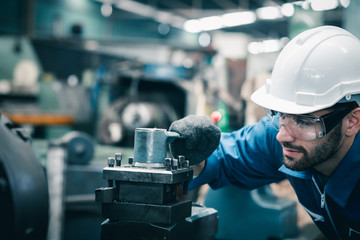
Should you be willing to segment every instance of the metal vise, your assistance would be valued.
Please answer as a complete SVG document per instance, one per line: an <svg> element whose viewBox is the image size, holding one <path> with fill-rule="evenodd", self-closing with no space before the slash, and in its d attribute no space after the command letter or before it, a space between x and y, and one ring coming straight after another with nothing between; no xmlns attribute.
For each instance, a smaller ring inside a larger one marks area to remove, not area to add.
<svg viewBox="0 0 360 240"><path fill-rule="evenodd" d="M108 180L108 187L95 189L96 201L102 203L102 216L107 219L101 225L101 240L120 239L199 239L207 239L213 236L217 231L218 218L216 210L192 205L191 200L177 200L177 189L182 189L183 193L187 194L188 182L193 178L193 171L189 166L189 162L182 156L177 159L167 157L167 144L181 137L178 133L167 131L163 129L137 128L135 133L134 158L129 157L127 165L122 163L122 153L116 153L114 157L108 157L108 167L103 168L103 178ZM192 208L194 213L192 216Z"/></svg>

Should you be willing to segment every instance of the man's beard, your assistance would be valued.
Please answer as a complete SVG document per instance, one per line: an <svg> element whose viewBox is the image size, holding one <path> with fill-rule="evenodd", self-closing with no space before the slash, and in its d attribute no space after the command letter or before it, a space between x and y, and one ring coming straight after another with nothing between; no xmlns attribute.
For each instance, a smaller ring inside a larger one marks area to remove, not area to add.
<svg viewBox="0 0 360 240"><path fill-rule="evenodd" d="M301 159L296 160L288 156L284 156L283 162L285 166L293 170L297 171L301 171L309 169L325 161L338 150L338 147L341 140L342 133L341 128L342 130L342 125L340 122L327 136L327 140L321 143L309 152L306 151L303 147L294 145L289 142L283 142L281 146L304 153Z"/></svg>

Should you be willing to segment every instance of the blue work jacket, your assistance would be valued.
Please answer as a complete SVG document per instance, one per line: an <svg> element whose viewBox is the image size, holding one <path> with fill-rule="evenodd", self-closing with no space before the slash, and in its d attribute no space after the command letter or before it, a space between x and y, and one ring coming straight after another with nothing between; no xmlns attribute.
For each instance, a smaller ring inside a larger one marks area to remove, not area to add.
<svg viewBox="0 0 360 240"><path fill-rule="evenodd" d="M206 165L202 173L190 182L190 189L194 188L207 183L214 189L230 184L249 189L254 189L264 185L280 181L287 178L296 192L299 201L325 236L329 239L360 239L360 132L356 137L352 146L324 187L321 187L317 172L313 170L299 171L293 171L282 164L283 158L282 147L276 139L277 131L270 124L269 119L265 117L257 123L230 133L223 133L218 147L206 161Z"/></svg>

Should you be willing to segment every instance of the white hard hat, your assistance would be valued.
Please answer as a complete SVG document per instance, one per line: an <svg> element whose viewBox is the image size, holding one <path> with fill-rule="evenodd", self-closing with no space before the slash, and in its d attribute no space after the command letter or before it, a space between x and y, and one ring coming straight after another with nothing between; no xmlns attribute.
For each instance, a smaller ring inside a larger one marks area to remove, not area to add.
<svg viewBox="0 0 360 240"><path fill-rule="evenodd" d="M360 104L360 41L346 30L333 26L323 26L308 30L298 35L288 43L279 55L275 63L271 77L266 81L265 85L252 94L251 99L256 103L266 108L281 112L293 114L302 114L314 112L331 106L339 102L346 101L356 101Z"/></svg>

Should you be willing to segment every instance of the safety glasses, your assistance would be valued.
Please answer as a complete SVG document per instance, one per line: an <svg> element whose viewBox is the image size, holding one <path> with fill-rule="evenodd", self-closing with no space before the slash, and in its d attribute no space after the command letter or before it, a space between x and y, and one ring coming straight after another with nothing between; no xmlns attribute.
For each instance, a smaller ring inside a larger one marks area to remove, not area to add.
<svg viewBox="0 0 360 240"><path fill-rule="evenodd" d="M272 119L271 124L275 129L279 130L281 126L285 127L286 131L295 138L303 140L314 140L323 137L327 134L337 125L338 125L347 114L356 107L354 104L347 104L347 106L333 111L322 116L302 115L287 114L271 110L267 110L267 115Z"/></svg>

